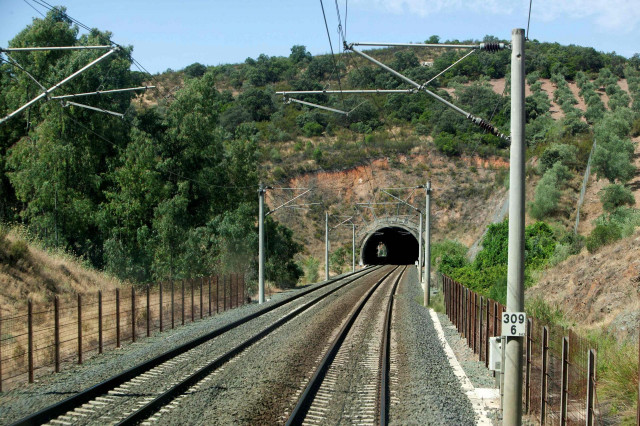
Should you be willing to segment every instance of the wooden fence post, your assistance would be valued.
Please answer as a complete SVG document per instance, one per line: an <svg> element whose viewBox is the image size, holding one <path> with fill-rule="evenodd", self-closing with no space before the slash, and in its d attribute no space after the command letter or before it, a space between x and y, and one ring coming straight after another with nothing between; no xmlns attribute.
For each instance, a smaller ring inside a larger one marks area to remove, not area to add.
<svg viewBox="0 0 640 426"><path fill-rule="evenodd" d="M560 412L561 416L560 419L560 423L562 426L566 425L567 421L567 408L568 386L569 353L569 338L565 335L562 342L562 353L561 376Z"/></svg>
<svg viewBox="0 0 640 426"><path fill-rule="evenodd" d="M201 277L200 280L200 307L199 311L200 315L200 319L204 318L203 317L203 312L204 308L203 303L203 285L204 277Z"/></svg>
<svg viewBox="0 0 640 426"><path fill-rule="evenodd" d="M82 311L81 294L77 294L77 302L78 324L78 364L82 364Z"/></svg>
<svg viewBox="0 0 640 426"><path fill-rule="evenodd" d="M131 320L132 338L132 342L136 342L136 316L135 295L135 288L131 286Z"/></svg>
<svg viewBox="0 0 640 426"><path fill-rule="evenodd" d="M195 307L194 300L194 278L190 279L191 295L191 321L194 322Z"/></svg>
<svg viewBox="0 0 640 426"><path fill-rule="evenodd" d="M146 336L150 338L150 320L151 316L150 305L150 288L148 284L146 287Z"/></svg>
<svg viewBox="0 0 640 426"><path fill-rule="evenodd" d="M590 349L589 352L588 362L587 383L587 390L586 413L586 425L590 426L594 425L594 410L595 392L596 370L596 352L594 349Z"/></svg>
<svg viewBox="0 0 640 426"><path fill-rule="evenodd" d="M101 354L103 353L103 320L102 297L102 293L99 289L98 294L98 353Z"/></svg>
<svg viewBox="0 0 640 426"><path fill-rule="evenodd" d="M32 303L30 299L28 302L28 379L29 383L33 383L33 335L32 312Z"/></svg>
<svg viewBox="0 0 640 426"><path fill-rule="evenodd" d="M116 289L116 346L118 349L121 345L120 344L120 293L119 289Z"/></svg>
<svg viewBox="0 0 640 426"><path fill-rule="evenodd" d="M542 346L542 351L541 386L541 399L540 420L540 424L544 425L545 421L547 400L546 402L547 395L548 377L548 348L549 330L547 326L543 327Z"/></svg>
<svg viewBox="0 0 640 426"><path fill-rule="evenodd" d="M54 362L55 366L54 369L57 374L59 372L60 360L60 337L59 330L60 332L59 313L59 299L57 294L54 299Z"/></svg>
<svg viewBox="0 0 640 426"><path fill-rule="evenodd" d="M210 275L207 279L208 285L208 315L211 316L212 314L212 306L211 287L211 277Z"/></svg>

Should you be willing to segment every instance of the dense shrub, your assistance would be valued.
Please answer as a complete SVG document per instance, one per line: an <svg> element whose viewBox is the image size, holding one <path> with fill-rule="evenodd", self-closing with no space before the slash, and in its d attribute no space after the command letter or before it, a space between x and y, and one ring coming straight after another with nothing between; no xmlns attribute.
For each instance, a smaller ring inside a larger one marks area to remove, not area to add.
<svg viewBox="0 0 640 426"><path fill-rule="evenodd" d="M622 238L622 234L620 226L612 222L607 223L597 224L590 234L586 239L586 246L589 252L593 253L603 246L609 244Z"/></svg>
<svg viewBox="0 0 640 426"><path fill-rule="evenodd" d="M603 209L607 212L612 212L621 206L626 205L634 206L635 202L635 199L632 191L621 184L610 184L601 191L600 198L603 205Z"/></svg>

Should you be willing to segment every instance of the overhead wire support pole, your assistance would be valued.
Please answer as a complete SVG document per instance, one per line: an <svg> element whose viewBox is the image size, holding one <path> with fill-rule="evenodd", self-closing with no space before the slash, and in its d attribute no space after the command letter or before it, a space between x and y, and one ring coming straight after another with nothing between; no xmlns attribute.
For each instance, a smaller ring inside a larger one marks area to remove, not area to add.
<svg viewBox="0 0 640 426"><path fill-rule="evenodd" d="M107 94L124 92L140 90L146 90L151 89L157 86L139 86L141 87L128 88L108 90L99 91L82 93L74 94L63 95L50 97L51 100L56 100L87 96Z"/></svg>
<svg viewBox="0 0 640 426"><path fill-rule="evenodd" d="M433 98L437 100L460 114L464 116L475 124L487 131L502 139L509 141L509 137L501 133L492 125L483 119L472 114L464 110L429 90L423 85L416 82L372 57L360 51L353 48L353 45L347 45L345 42L345 49L350 50L375 64L416 88L417 89L423 91Z"/></svg>
<svg viewBox="0 0 640 426"><path fill-rule="evenodd" d="M259 195L259 210L258 214L259 240L259 252L258 273L259 295L259 304L263 304L265 301L265 290L264 277L265 267L264 238L264 196L267 188L261 183L258 191Z"/></svg>
<svg viewBox="0 0 640 426"><path fill-rule="evenodd" d="M325 280L329 280L329 228L328 221L329 213L325 211Z"/></svg>
<svg viewBox="0 0 640 426"><path fill-rule="evenodd" d="M119 49L118 47L114 47L108 52L86 65L80 69L45 91L28 102L16 110L6 116L0 120L0 124L10 119L40 100L47 97L52 92L64 84L70 81L85 71L118 51Z"/></svg>
<svg viewBox="0 0 640 426"><path fill-rule="evenodd" d="M431 193L431 182L427 181L425 188L426 197L425 204L425 237L424 260L424 272L423 276L424 284L424 306L430 306L430 294L431 290L430 286L431 258L430 259L431 251L431 199L430 201Z"/></svg>
<svg viewBox="0 0 640 426"><path fill-rule="evenodd" d="M508 250L507 285L507 312L524 312L524 306L525 212L525 55L525 29L512 29L511 77L511 126L510 171ZM506 344L504 370L503 425L522 425L522 367L523 337L506 337Z"/></svg>

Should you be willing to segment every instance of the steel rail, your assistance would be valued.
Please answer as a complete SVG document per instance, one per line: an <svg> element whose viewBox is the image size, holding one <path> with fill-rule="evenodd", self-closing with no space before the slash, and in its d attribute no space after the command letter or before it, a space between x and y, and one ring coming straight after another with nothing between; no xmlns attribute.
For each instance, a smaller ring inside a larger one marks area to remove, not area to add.
<svg viewBox="0 0 640 426"><path fill-rule="evenodd" d="M301 395L285 426L298 425L302 424L320 386L339 350L360 313L373 294L378 288L391 274L399 269L399 265L387 274L374 285L372 287L347 320L341 329L320 363L314 374ZM404 269L398 276L398 281L403 274Z"/></svg>
<svg viewBox="0 0 640 426"><path fill-rule="evenodd" d="M141 407L123 420L117 423L117 425L132 425L137 424L149 417L180 395L185 393L188 389L203 379L249 347L269 334L281 326L290 321L322 300L341 289L347 285L363 277L359 276L354 278L350 279L324 294L295 309L279 319L263 330L243 342L192 374L188 377L161 394L145 405ZM384 277L389 275L392 271Z"/></svg>
<svg viewBox="0 0 640 426"><path fill-rule="evenodd" d="M393 305L396 291L402 275L401 273L395 282L391 291L384 320L385 327L383 333L383 338L381 346L381 368L380 366L381 375L379 393L379 425L384 426L388 424L388 405L390 401L389 381L390 361L390 349Z"/></svg>
<svg viewBox="0 0 640 426"><path fill-rule="evenodd" d="M339 281L360 274L364 276L380 268L367 268L367 269L349 273L332 278L324 283L310 289L305 290L289 298L282 300L257 311L231 323L216 329L211 332L166 352L88 388L70 397L17 421L12 425L40 425L68 412L101 395L173 358L233 329L299 298Z"/></svg>

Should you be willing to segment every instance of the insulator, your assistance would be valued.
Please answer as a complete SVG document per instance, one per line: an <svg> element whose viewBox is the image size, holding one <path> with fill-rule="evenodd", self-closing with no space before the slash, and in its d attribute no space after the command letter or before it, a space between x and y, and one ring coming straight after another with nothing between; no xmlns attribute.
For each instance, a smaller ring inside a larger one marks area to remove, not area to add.
<svg viewBox="0 0 640 426"><path fill-rule="evenodd" d="M505 48L505 44L503 43L493 42L489 42L487 43L481 43L480 45L480 49L483 50L490 52L496 52Z"/></svg>

